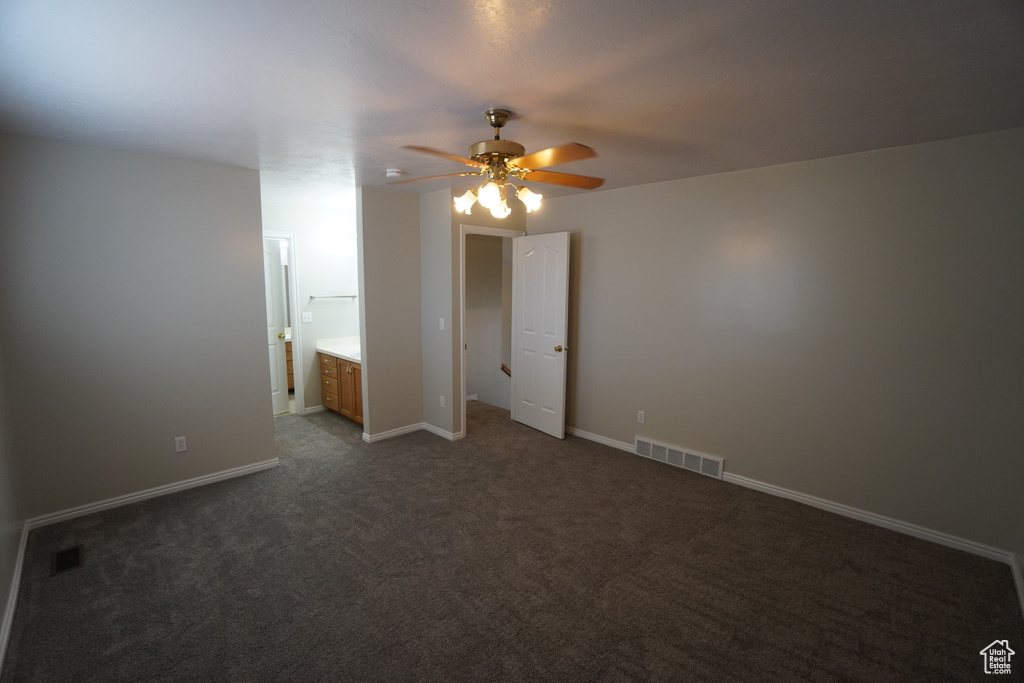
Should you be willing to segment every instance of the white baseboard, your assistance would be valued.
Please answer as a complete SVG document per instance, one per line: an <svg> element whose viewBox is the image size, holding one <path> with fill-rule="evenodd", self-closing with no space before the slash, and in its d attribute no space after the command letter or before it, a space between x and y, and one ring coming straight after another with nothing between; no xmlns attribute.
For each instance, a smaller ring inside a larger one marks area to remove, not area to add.
<svg viewBox="0 0 1024 683"><path fill-rule="evenodd" d="M419 423L371 435L363 431L362 440L368 443L372 443L417 431L424 430L452 441L458 440L464 438L466 432L453 433L435 426L428 423Z"/></svg>
<svg viewBox="0 0 1024 683"><path fill-rule="evenodd" d="M567 426L565 429L566 433L595 442L634 454L635 454L635 445L610 439L605 437Z"/></svg>
<svg viewBox="0 0 1024 683"><path fill-rule="evenodd" d="M1024 576L1020 557L1013 553L905 522L726 472L723 476L724 481L788 499L905 534L1005 563L1011 568L1022 612L1024 615ZM257 472L277 466L278 458L199 477L34 518L24 522L6 609L0 622L0 670L3 665L14 616L29 532L35 528L171 493ZM370 436L364 432L363 439L369 443L421 430L425 430L452 441L463 438L464 432L456 434L425 423L420 423ZM566 433L634 454L635 446L567 426Z"/></svg>
<svg viewBox="0 0 1024 683"><path fill-rule="evenodd" d="M472 394L468 396L464 399L468 402L473 401L477 401L478 399L478 394Z"/></svg>
<svg viewBox="0 0 1024 683"><path fill-rule="evenodd" d="M177 492L269 469L277 466L279 462L278 457L268 460L141 491L32 518L24 522L6 609L0 622L0 670L2 670L14 617L27 544L30 531L51 524Z"/></svg>
<svg viewBox="0 0 1024 683"><path fill-rule="evenodd" d="M362 435L363 442L372 443L383 440L422 430L425 428L424 423L418 423L406 426L371 435L364 431Z"/></svg>
<svg viewBox="0 0 1024 683"><path fill-rule="evenodd" d="M1021 564L1022 559L1011 552L944 533L899 520L855 508L726 472L722 475L724 481L788 499L905 534L1008 564L1012 572L1023 616L1024 612L1024 575ZM634 454L636 446L570 427L566 427L567 433Z"/></svg>
<svg viewBox="0 0 1024 683"><path fill-rule="evenodd" d="M792 500L831 512L942 545L964 551L1008 564L1012 564L1013 554L1007 551L899 520L816 497L726 472L723 476L724 481Z"/></svg>
<svg viewBox="0 0 1024 683"><path fill-rule="evenodd" d="M452 441L459 440L465 437L465 430L455 433L448 431L427 423L424 423L423 428L427 431Z"/></svg>
<svg viewBox="0 0 1024 683"><path fill-rule="evenodd" d="M0 671L2 671L11 632L20 586L20 580L22 572L28 537L30 530L27 521L22 524L22 530L12 578L5 610L0 623Z"/></svg>
<svg viewBox="0 0 1024 683"><path fill-rule="evenodd" d="M36 517L28 520L27 524L30 530L51 524L122 506L160 496L266 470L277 466L280 461L276 457L270 460L230 469L150 489Z"/></svg>

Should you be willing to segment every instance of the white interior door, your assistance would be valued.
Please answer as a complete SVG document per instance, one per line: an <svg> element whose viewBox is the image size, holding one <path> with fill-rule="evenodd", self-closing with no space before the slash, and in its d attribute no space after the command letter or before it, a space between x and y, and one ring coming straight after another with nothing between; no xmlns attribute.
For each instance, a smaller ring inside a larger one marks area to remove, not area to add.
<svg viewBox="0 0 1024 683"><path fill-rule="evenodd" d="M513 386L512 419L559 438L564 438L566 374L569 232L547 234L514 238L513 289L513 339L512 372Z"/></svg>
<svg viewBox="0 0 1024 683"><path fill-rule="evenodd" d="M264 238L263 243L266 297L267 327L273 411L274 415L289 412L289 398L287 382L286 343L285 335L286 319L280 240Z"/></svg>

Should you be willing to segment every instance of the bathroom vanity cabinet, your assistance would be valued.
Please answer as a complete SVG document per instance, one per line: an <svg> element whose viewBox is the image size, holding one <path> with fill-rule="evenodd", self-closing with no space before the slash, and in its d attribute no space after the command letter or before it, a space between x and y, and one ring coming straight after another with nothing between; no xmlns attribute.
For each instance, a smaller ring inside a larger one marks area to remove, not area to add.
<svg viewBox="0 0 1024 683"><path fill-rule="evenodd" d="M363 423L361 364L320 351L321 388L324 406L360 424Z"/></svg>

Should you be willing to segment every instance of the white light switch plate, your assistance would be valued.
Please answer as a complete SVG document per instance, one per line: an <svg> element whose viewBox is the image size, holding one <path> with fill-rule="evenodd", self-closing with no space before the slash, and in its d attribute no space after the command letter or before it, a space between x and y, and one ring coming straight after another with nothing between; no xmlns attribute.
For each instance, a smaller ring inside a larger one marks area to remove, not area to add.
<svg viewBox="0 0 1024 683"><path fill-rule="evenodd" d="M308 323L313 321L313 312L302 312L302 323Z"/></svg>

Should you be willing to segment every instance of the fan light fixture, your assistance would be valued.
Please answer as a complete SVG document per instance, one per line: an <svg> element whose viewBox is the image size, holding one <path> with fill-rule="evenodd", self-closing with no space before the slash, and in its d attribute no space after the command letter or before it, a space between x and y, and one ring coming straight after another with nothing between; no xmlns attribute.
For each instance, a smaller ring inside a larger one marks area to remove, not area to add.
<svg viewBox="0 0 1024 683"><path fill-rule="evenodd" d="M500 131L509 119L511 112L504 109L489 109L484 115L495 131L493 140L486 140L470 145L468 159L428 147L408 146L404 148L463 163L475 169L469 172L455 173L396 181L390 185L449 177L478 176L486 182L478 188L469 190L454 199L454 208L460 213L469 215L474 204L479 204L497 218L504 218L512 213L507 201L512 191L530 213L541 207L542 196L526 187L515 186L510 180L538 182L566 186L581 189L596 189L604 183L603 179L586 176L541 170L554 165L597 157L595 150L578 143L568 143L526 155L522 144L500 138Z"/></svg>

